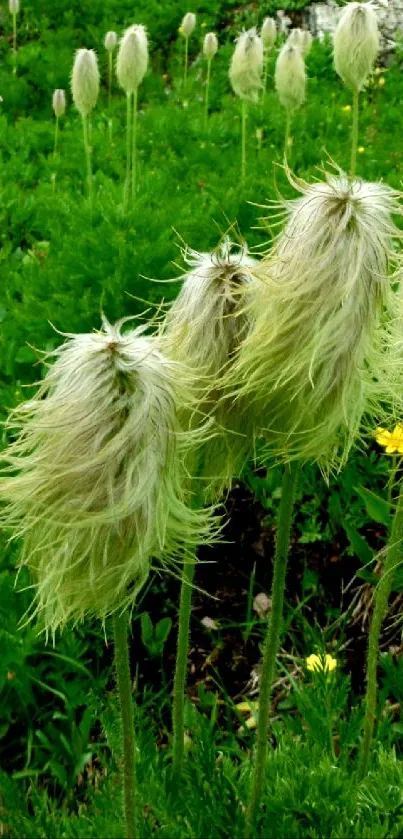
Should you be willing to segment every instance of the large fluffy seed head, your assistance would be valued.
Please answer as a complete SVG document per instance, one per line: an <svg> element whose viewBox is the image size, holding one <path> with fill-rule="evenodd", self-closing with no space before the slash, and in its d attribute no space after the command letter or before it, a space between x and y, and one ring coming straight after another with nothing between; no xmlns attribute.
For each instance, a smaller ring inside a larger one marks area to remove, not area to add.
<svg viewBox="0 0 403 839"><path fill-rule="evenodd" d="M140 25L133 25L126 30L121 40L117 57L116 70L118 81L120 86L128 95L134 93L142 81L147 70L148 62L148 44L146 30L144 26Z"/></svg>
<svg viewBox="0 0 403 839"><path fill-rule="evenodd" d="M299 28L293 28L289 34L288 38L288 42L291 46L302 48L302 30Z"/></svg>
<svg viewBox="0 0 403 839"><path fill-rule="evenodd" d="M216 55L218 48L218 40L216 35L214 32L210 32L205 35L203 46L203 52L206 58L210 61Z"/></svg>
<svg viewBox="0 0 403 839"><path fill-rule="evenodd" d="M394 262L394 237L398 233L392 221L392 212L402 214L397 194L384 184L350 180L342 174L319 183L294 182L302 194L296 200L283 202L289 220L272 251L259 267L260 284L255 285L251 317L253 323L231 372L229 384L249 406L248 416L258 434L263 429L275 452L282 457L317 460L325 467L345 461L352 443L356 440L364 412L373 419L382 415L382 401L396 401L396 372L385 379L384 369L391 366L390 355L383 353L391 315L396 305L391 287L390 269ZM387 394L383 381L393 382Z"/></svg>
<svg viewBox="0 0 403 839"><path fill-rule="evenodd" d="M181 25L179 29L180 33L182 34L185 39L188 39L193 32L195 28L196 24L196 16L194 13L188 12L183 18Z"/></svg>
<svg viewBox="0 0 403 839"><path fill-rule="evenodd" d="M261 36L263 47L265 51L271 50L274 46L276 40L277 34L277 30L276 23L274 19L270 17L266 17L263 22L261 30Z"/></svg>
<svg viewBox="0 0 403 839"><path fill-rule="evenodd" d="M242 33L237 40L237 41L230 65L229 76L232 87L236 95L245 100L257 101L262 84L263 54L263 46L262 39L256 34L256 27Z"/></svg>
<svg viewBox="0 0 403 839"><path fill-rule="evenodd" d="M105 49L109 52L113 52L117 45L118 37L116 32L112 31L108 31L105 36L104 43Z"/></svg>
<svg viewBox="0 0 403 839"><path fill-rule="evenodd" d="M53 109L56 117L58 118L64 115L66 108L66 102L65 91L62 89L56 89L53 94L52 103Z"/></svg>
<svg viewBox="0 0 403 839"><path fill-rule="evenodd" d="M95 106L98 98L100 80L97 57L94 50L80 49L76 51L71 80L71 88L73 100L76 107L80 114L84 117L88 116Z"/></svg>
<svg viewBox="0 0 403 839"><path fill-rule="evenodd" d="M234 357L247 333L249 320L245 310L247 291L251 284L253 269L256 263L248 254L245 248L237 249L226 239L216 252L200 254L190 250L187 255L190 270L184 275L182 287L167 315L161 331L160 339L163 352L169 356L188 366L194 377L194 389L199 395L199 417L196 413L187 421L196 422L207 413L215 420L214 436L210 442L196 451L189 467L191 472L209 478L210 484L208 495L219 495L230 483L245 458L247 439L237 425L237 415L231 416L227 413L227 405L220 400L228 371Z"/></svg>
<svg viewBox="0 0 403 839"><path fill-rule="evenodd" d="M210 513L188 508L188 476L183 463L193 439L179 424L178 413L189 397L188 377L181 365L163 358L154 340L135 330L122 334L119 323L115 328L106 323L101 333L71 336L54 354L56 362L51 366L36 397L16 410L10 422L20 430L15 442L2 454L11 475L0 477L0 498L9 503L2 516L2 524L23 540L21 562L33 570L37 607L47 628L53 631L71 619L76 622L88 614L103 619L109 614L132 603L148 575L152 558L166 562L184 555L210 536Z"/></svg>
<svg viewBox="0 0 403 839"><path fill-rule="evenodd" d="M380 47L380 38L376 14L371 5L365 3L349 2L342 11L334 35L334 62L336 71L346 85L350 88L358 91L362 88L372 69Z"/></svg>
<svg viewBox="0 0 403 839"><path fill-rule="evenodd" d="M277 59L275 70L275 86L281 103L287 111L293 111L302 105L305 99L306 85L306 74L305 65L301 50L298 46L294 46L288 42L281 49Z"/></svg>
<svg viewBox="0 0 403 839"><path fill-rule="evenodd" d="M15 15L19 13L20 7L20 0L9 0L9 8L10 14Z"/></svg>

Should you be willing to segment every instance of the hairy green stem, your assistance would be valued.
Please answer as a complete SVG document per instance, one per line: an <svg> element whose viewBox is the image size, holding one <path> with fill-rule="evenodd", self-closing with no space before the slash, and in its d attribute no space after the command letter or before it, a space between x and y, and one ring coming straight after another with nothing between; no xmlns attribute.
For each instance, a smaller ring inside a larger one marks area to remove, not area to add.
<svg viewBox="0 0 403 839"><path fill-rule="evenodd" d="M123 755L123 792L125 827L125 839L136 839L137 833L136 785L135 770L135 742L132 689L130 674L128 639L128 611L121 614L115 614L113 619L115 666L121 716Z"/></svg>
<svg viewBox="0 0 403 839"><path fill-rule="evenodd" d="M55 121L54 143L53 157L55 157L57 153L58 145L59 124L59 118L57 115Z"/></svg>
<svg viewBox="0 0 403 839"><path fill-rule="evenodd" d="M128 205L131 179L131 156L132 144L131 140L132 124L132 94L128 93L126 98L127 104L126 127L126 172L124 188L123 205L123 212L126 213Z"/></svg>
<svg viewBox="0 0 403 839"><path fill-rule="evenodd" d="M211 67L211 63L212 59L211 58L207 60L207 74L206 78L205 101L205 110L204 125L205 131L207 128L208 121L209 101L209 89L210 85Z"/></svg>
<svg viewBox="0 0 403 839"><path fill-rule="evenodd" d="M246 135L247 113L247 101L242 99L242 106L241 129L241 175L243 181L246 176Z"/></svg>
<svg viewBox="0 0 403 839"><path fill-rule="evenodd" d="M186 36L185 41L185 47L184 68L184 90L185 90L187 82L188 61L188 39Z"/></svg>
<svg viewBox="0 0 403 839"><path fill-rule="evenodd" d="M131 191L132 195L132 199L134 199L136 193L137 185L137 126L138 104L138 90L137 87L133 95L133 113L132 136L132 187Z"/></svg>
<svg viewBox="0 0 403 839"><path fill-rule="evenodd" d="M13 74L15 75L17 72L17 18L16 13L12 14L13 28Z"/></svg>
<svg viewBox="0 0 403 839"><path fill-rule="evenodd" d="M268 63L269 53L267 49L264 53L264 60L263 81L263 97L264 97L267 91L268 68Z"/></svg>
<svg viewBox="0 0 403 839"><path fill-rule="evenodd" d="M183 767L184 751L184 708L188 650L191 607L193 584L196 562L195 558L187 558L183 566L179 612L179 620L176 661L173 697L173 771L176 776L180 775Z"/></svg>
<svg viewBox="0 0 403 839"><path fill-rule="evenodd" d="M359 92L356 88L353 93L353 102L352 125L351 157L350 164L350 176L353 178L356 174L356 161L357 157L358 135L359 107Z"/></svg>
<svg viewBox="0 0 403 839"><path fill-rule="evenodd" d="M381 578L374 593L374 605L369 636L367 659L367 683L365 699L365 710L363 738L359 758L358 775L361 780L367 773L375 723L377 695L377 669L379 653L379 643L383 621L387 613L388 602L392 587L396 568L401 562L403 551L402 543L403 537L403 491L399 496L390 534L390 539Z"/></svg>
<svg viewBox="0 0 403 839"><path fill-rule="evenodd" d="M291 118L292 115L290 110L286 110L286 125L285 130L284 153L284 157L287 162L288 160L288 148L290 141Z"/></svg>
<svg viewBox="0 0 403 839"><path fill-rule="evenodd" d="M113 56L111 51L108 51L108 127L109 143L113 142L112 141L113 129L113 124L111 114L111 103L112 89L113 67Z"/></svg>
<svg viewBox="0 0 403 839"><path fill-rule="evenodd" d="M89 132L88 119L87 115L82 117L83 125L83 132L85 153L87 170L88 195L91 206L93 199L93 181L92 174L91 153L89 141Z"/></svg>
<svg viewBox="0 0 403 839"><path fill-rule="evenodd" d="M282 492L278 516L277 539L276 544L271 595L271 610L269 615L260 677L259 704L256 750L252 776L251 790L246 812L245 837L250 837L253 833L253 829L261 796L267 749L268 716L269 712L271 688L274 674L277 651L279 646L283 615L283 608L287 561L290 541L294 504L298 479L300 472L300 466L298 461L285 466L282 484Z"/></svg>

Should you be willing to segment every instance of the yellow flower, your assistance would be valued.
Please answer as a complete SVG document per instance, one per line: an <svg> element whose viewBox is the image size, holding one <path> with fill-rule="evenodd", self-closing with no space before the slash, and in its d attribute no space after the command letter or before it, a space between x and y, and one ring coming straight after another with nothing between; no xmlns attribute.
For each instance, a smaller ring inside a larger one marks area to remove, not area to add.
<svg viewBox="0 0 403 839"><path fill-rule="evenodd" d="M351 111L351 105L349 104L346 105L342 107L343 112L347 112L346 113Z"/></svg>
<svg viewBox="0 0 403 839"><path fill-rule="evenodd" d="M403 455L403 424L397 423L393 432L391 432L386 429L379 427L376 432L375 437L378 444L384 447L387 454L392 454L396 452Z"/></svg>
<svg viewBox="0 0 403 839"><path fill-rule="evenodd" d="M378 86L381 87L385 85L385 80L384 76L381 76L378 81Z"/></svg>
<svg viewBox="0 0 403 839"><path fill-rule="evenodd" d="M360 153L361 154L365 152L365 147L361 146L359 146L357 150L359 154Z"/></svg>
<svg viewBox="0 0 403 839"><path fill-rule="evenodd" d="M320 656L316 654L312 654L306 658L306 666L309 671L320 671L331 672L336 669L337 665L337 660L330 655L329 653L324 656Z"/></svg>

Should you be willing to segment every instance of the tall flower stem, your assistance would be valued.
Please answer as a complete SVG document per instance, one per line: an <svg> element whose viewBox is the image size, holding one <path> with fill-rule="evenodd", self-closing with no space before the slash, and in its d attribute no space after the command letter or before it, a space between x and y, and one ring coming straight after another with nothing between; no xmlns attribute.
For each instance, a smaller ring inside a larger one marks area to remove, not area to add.
<svg viewBox="0 0 403 839"><path fill-rule="evenodd" d="M132 689L131 685L128 640L128 611L120 615L116 614L113 619L114 637L114 649L116 676L120 707L121 718L123 754L123 791L125 826L125 839L136 839L137 818L135 764L135 742Z"/></svg>
<svg viewBox="0 0 403 839"><path fill-rule="evenodd" d="M268 65L269 53L267 49L264 53L264 60L263 81L263 98L265 97L267 90L268 69Z"/></svg>
<svg viewBox="0 0 403 839"><path fill-rule="evenodd" d="M211 59L207 59L207 74L206 78L205 101L205 112L204 123L205 131L207 128L208 121L209 101L209 91L211 71Z"/></svg>
<svg viewBox="0 0 403 839"><path fill-rule="evenodd" d="M350 176L355 178L356 170L357 149L358 143L358 133L359 111L359 92L356 88L353 93L352 127L351 157L350 164Z"/></svg>
<svg viewBox="0 0 403 839"><path fill-rule="evenodd" d="M392 588L396 567L400 564L403 553L403 492L400 493L395 514L392 525L389 544L381 578L374 593L374 606L369 636L367 659L367 682L365 702L364 730L359 759L358 773L360 780L366 775L368 768L376 714L377 688L377 669L379 654L379 644L382 625L387 612L388 602Z"/></svg>
<svg viewBox="0 0 403 839"><path fill-rule="evenodd" d="M112 89L113 67L113 56L111 51L108 51L108 116L109 114L108 123L109 143L112 143L113 127L111 112L111 101Z"/></svg>
<svg viewBox="0 0 403 839"><path fill-rule="evenodd" d="M257 740L252 777L251 791L246 813L245 837L249 837L253 834L253 830L262 790L267 749L268 716L271 690L280 638L282 621L286 571L290 540L294 506L297 484L300 472L300 466L298 461L285 466L282 484L282 492L278 517L277 535L271 596L272 602L271 610L268 620L260 678L258 723L257 724Z"/></svg>
<svg viewBox="0 0 403 839"><path fill-rule="evenodd" d="M58 146L59 123L59 118L60 117L56 116L55 121L54 143L53 157L56 157Z"/></svg>
<svg viewBox="0 0 403 839"><path fill-rule="evenodd" d="M184 68L184 92L187 84L188 58L188 39L186 36L185 41L185 47Z"/></svg>
<svg viewBox="0 0 403 839"><path fill-rule="evenodd" d="M136 194L137 182L137 126L138 104L138 92L137 87L133 95L133 112L132 135L132 190L131 188L132 195L133 200Z"/></svg>
<svg viewBox="0 0 403 839"><path fill-rule="evenodd" d="M246 100L242 100L241 132L241 176L243 181L246 176L246 135L247 113L247 104Z"/></svg>
<svg viewBox="0 0 403 839"><path fill-rule="evenodd" d="M178 635L173 697L173 771L176 776L180 775L183 767L184 751L184 708L188 650L191 604L196 561L194 557L184 560L180 598Z"/></svg>
<svg viewBox="0 0 403 839"><path fill-rule="evenodd" d="M12 13L13 29L13 63L14 61L13 68L13 74L15 75L17 72L17 17L16 13Z"/></svg>
<svg viewBox="0 0 403 839"><path fill-rule="evenodd" d="M126 99L127 103L126 130L126 172L124 188L123 207L123 212L126 213L128 205L131 179L131 155L132 143L131 139L132 127L132 94L127 92Z"/></svg>
<svg viewBox="0 0 403 839"><path fill-rule="evenodd" d="M87 173L88 195L91 206L92 205L93 197L93 181L92 174L91 153L89 141L89 132L88 119L87 115L82 117L83 125L83 132L85 153L87 169Z"/></svg>
<svg viewBox="0 0 403 839"><path fill-rule="evenodd" d="M285 130L284 153L284 157L287 161L288 155L288 148L290 139L291 121L291 111L287 109L286 114L286 125Z"/></svg>

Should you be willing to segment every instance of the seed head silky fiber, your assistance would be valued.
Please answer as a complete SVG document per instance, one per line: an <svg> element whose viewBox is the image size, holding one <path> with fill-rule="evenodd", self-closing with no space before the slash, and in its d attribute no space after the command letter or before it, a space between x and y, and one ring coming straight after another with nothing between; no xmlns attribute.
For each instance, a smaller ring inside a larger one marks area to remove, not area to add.
<svg viewBox="0 0 403 839"><path fill-rule="evenodd" d="M10 14L15 15L19 13L20 9L20 0L9 0L9 8Z"/></svg>
<svg viewBox="0 0 403 839"><path fill-rule="evenodd" d="M76 107L83 118L87 117L95 106L98 98L100 80L97 57L94 50L80 49L76 51L71 80L71 88L73 100Z"/></svg>
<svg viewBox="0 0 403 839"><path fill-rule="evenodd" d="M312 47L313 40L312 35L310 31L306 29L301 30L301 49L305 59L310 52Z"/></svg>
<svg viewBox="0 0 403 839"><path fill-rule="evenodd" d="M275 73L275 87L281 103L288 112L292 112L302 105L305 99L306 85L306 75L305 64L300 47L292 45L288 40L280 51L276 62Z"/></svg>
<svg viewBox="0 0 403 839"><path fill-rule="evenodd" d="M0 480L0 498L8 503L2 515L2 524L23 540L21 562L33 571L37 609L46 628L53 633L58 627L90 615L102 618L132 603L148 575L152 558L167 563L195 550L195 546L210 537L210 511L195 511L188 506L187 473L183 463L193 439L180 425L178 415L189 396L186 370L162 356L153 338L144 336L140 328L123 334L119 323L112 327L105 321L102 332L72 336L53 354L54 360L35 397L14 411L9 421L19 434L2 456L8 467Z"/></svg>
<svg viewBox="0 0 403 839"><path fill-rule="evenodd" d="M263 22L261 29L261 37L263 45L264 51L270 50L274 47L276 40L277 34L277 30L276 23L274 19L270 17L266 17Z"/></svg>
<svg viewBox="0 0 403 839"><path fill-rule="evenodd" d="M356 91L361 90L367 79L374 65L380 46L380 38L376 13L369 3L350 2L342 10L334 35L334 62L336 71L346 86Z"/></svg>
<svg viewBox="0 0 403 839"><path fill-rule="evenodd" d="M148 43L146 30L144 26L140 25L133 25L126 30L121 40L117 58L116 69L117 76L120 87L129 95L135 92L144 78L148 65Z"/></svg>
<svg viewBox="0 0 403 839"><path fill-rule="evenodd" d="M210 61L216 54L218 50L218 40L216 35L214 32L210 32L205 35L203 43L203 53L206 58Z"/></svg>
<svg viewBox="0 0 403 839"><path fill-rule="evenodd" d="M252 272L256 262L249 256L246 248L237 248L227 238L214 253L199 253L189 250L186 255L191 271L184 275L182 288L170 309L162 326L160 339L163 353L188 366L194 378L194 387L199 399L199 411L186 421L193 424L201 421L206 413L214 418L213 436L207 443L198 449L189 468L192 473L210 479L206 495L218 497L239 471L239 461L244 461L247 444L246 436L239 430L236 417L227 415L227 402L220 400L228 369L236 352L247 333L249 321L245 309L245 296L252 281Z"/></svg>
<svg viewBox="0 0 403 839"><path fill-rule="evenodd" d="M236 95L242 99L256 102L262 87L263 55L263 45L261 37L257 36L256 27L241 33L237 40L235 49L232 58L229 71L229 76L232 87Z"/></svg>
<svg viewBox="0 0 403 839"><path fill-rule="evenodd" d="M187 39L190 37L194 30L196 25L196 16L193 12L188 12L184 16L179 30L183 37Z"/></svg>
<svg viewBox="0 0 403 839"><path fill-rule="evenodd" d="M113 52L117 45L118 39L117 33L114 31L108 31L105 36L104 43L105 49L109 52Z"/></svg>
<svg viewBox="0 0 403 839"><path fill-rule="evenodd" d="M62 89L56 89L53 94L52 102L52 106L56 117L59 118L64 115L66 108L66 102L65 91Z"/></svg>
<svg viewBox="0 0 403 839"><path fill-rule="evenodd" d="M292 181L301 194L299 198L282 203L287 215L287 224L267 258L260 263L256 272L262 281L255 286L251 315L253 322L231 372L234 389L249 407L248 416L263 429L275 452L284 459L316 460L325 468L343 463L358 434L364 413L377 417L383 414L381 402L385 397L383 381L389 357L383 353L395 304L390 272L395 264L394 239L399 234L392 220L392 214L402 214L398 193L384 184L351 180L342 174L326 177L326 181L309 184L299 179ZM389 369L392 390L388 396L389 403L395 401L396 375Z"/></svg>
<svg viewBox="0 0 403 839"><path fill-rule="evenodd" d="M302 30L299 28L293 28L290 32L288 38L288 43L295 47L302 48Z"/></svg>

